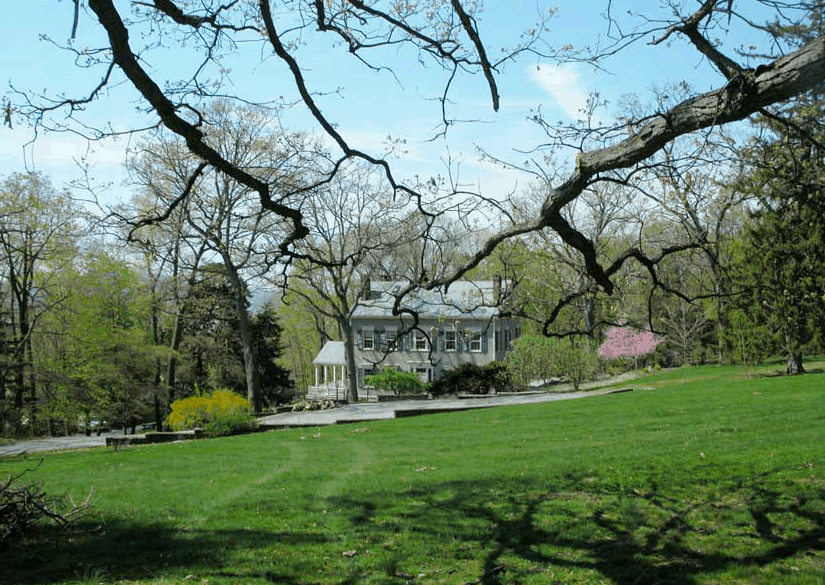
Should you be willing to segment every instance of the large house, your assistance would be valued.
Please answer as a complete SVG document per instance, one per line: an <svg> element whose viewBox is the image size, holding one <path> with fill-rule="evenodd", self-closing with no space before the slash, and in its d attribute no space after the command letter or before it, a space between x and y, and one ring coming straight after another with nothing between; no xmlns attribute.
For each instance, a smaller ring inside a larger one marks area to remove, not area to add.
<svg viewBox="0 0 825 585"><path fill-rule="evenodd" d="M353 312L351 323L355 344L356 379L360 397L370 394L370 389L365 387L364 377L385 367L392 367L399 370L415 372L423 382L435 381L445 372L467 362L481 366L504 358L513 340L521 334L518 319L502 316L500 307L501 281L457 281L446 290L416 291L404 297L401 306L404 310L401 315L393 315L393 307L398 293L405 288L404 282L373 281ZM315 383L307 395L311 398L343 398L346 394L347 373L343 342L328 342L314 361L316 370Z"/></svg>

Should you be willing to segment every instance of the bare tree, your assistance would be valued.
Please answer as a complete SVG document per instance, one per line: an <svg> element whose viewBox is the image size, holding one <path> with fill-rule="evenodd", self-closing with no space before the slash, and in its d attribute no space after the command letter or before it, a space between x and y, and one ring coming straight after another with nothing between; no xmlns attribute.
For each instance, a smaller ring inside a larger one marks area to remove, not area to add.
<svg viewBox="0 0 825 585"><path fill-rule="evenodd" d="M257 205L249 188L226 174L213 172L191 155L174 135L141 146L141 156L132 161L133 176L152 198L154 210L169 205L170 199L180 199L180 207L167 209L175 214L179 229L185 230L187 239L194 248L192 256L194 264L189 277L194 277L200 258L216 256L222 264L232 291L242 346L248 398L257 412L261 410L260 389L248 304L250 294L248 283L262 276L281 255L271 256L273 239L277 239L284 231L278 218ZM298 175L312 176L311 159L317 155L317 149L310 152L302 137L281 132L276 118L266 111L250 107L233 107L228 101L221 101L206 110L203 122L214 148L234 164L285 192L304 179ZM139 216L126 221L133 224L134 240L155 223L152 218ZM179 257L180 232L173 240L173 261ZM180 341L179 322L173 335L173 346ZM173 263L172 270L178 270L179 264Z"/></svg>
<svg viewBox="0 0 825 585"><path fill-rule="evenodd" d="M408 47L419 63L436 65L447 74L442 95L441 136L456 122L450 111L453 81L460 75L478 76L496 111L500 103L497 77L504 64L525 52L542 61L580 60L600 66L606 57L616 58L626 46L648 42L659 51L676 36L687 41L720 75L716 89L699 93L687 88L674 101L661 100L642 115L611 125L601 125L595 113L600 103L595 97L580 124L556 126L537 116L549 138L537 148L547 156L573 153L576 159L564 175L556 171L529 218L505 222L461 264L438 278L421 271L409 290L419 286L434 288L460 279L507 240L533 232L551 229L565 245L580 254L589 277L604 293L614 292L614 277L631 259L642 265L655 286L660 285L656 267L663 258L688 244L676 243L648 253L635 245L602 260L592 239L569 222L564 210L595 184L606 181L629 183L646 168L648 159L680 136L713 133L716 128L763 111L821 84L825 76L825 40L818 37L799 48L789 47L775 31L805 18L819 4L803 2L705 0L696 4L666 3L664 14L631 14L632 23L620 22L612 2L606 2L607 44L596 44L591 52L548 48L541 23L519 44L496 61L480 34L473 3L454 0L439 2L388 2L287 0L278 4L269 0L204 1L195 6L170 0L133 1L117 6L113 0L88 0L89 14L106 34L106 43L100 47L74 51L80 64L100 72L99 82L85 95L71 98L23 94L15 110L31 117L37 127L53 126L56 119L78 131L87 131L70 121L124 75L141 96L141 106L156 116L149 125L162 125L179 136L202 164L229 177L255 194L260 206L287 224L278 249L286 257L299 255L297 243L311 234L301 196L330 181L352 160L359 160L378 168L397 197L410 198L424 217L434 211L425 205L418 185L401 182L385 155L356 148L323 111L301 64L298 46L310 39L327 38L340 42L333 48L354 55L366 67L382 69L382 49ZM235 162L212 143L203 126L205 105L232 92L232 73L221 65L223 56L242 47L257 51L255 59L272 55L288 70L289 86L318 129L332 142L336 151L324 175L284 196L266 179ZM186 51L194 67L172 83L161 83L156 63L172 51ZM732 26L748 31L753 50L737 52L727 31ZM75 10L67 13L67 23L76 21ZM329 259L306 258L324 264ZM101 128L94 137L111 132ZM494 210L496 202L484 200Z"/></svg>
<svg viewBox="0 0 825 585"><path fill-rule="evenodd" d="M312 227L311 234L300 243L300 252L308 258L324 258L329 262L322 264L306 261L295 262L290 276L305 285L292 287L291 292L319 314L334 321L345 344L345 354L349 376L347 390L348 402L358 402L355 356L355 337L351 326L350 319L358 301L368 295L370 278L378 270L387 268L387 257L392 255L392 250L411 250L409 224L403 221L409 211L402 201L393 201L390 190L368 166L360 164L347 169L347 175L341 174L307 199L304 209L309 223Z"/></svg>

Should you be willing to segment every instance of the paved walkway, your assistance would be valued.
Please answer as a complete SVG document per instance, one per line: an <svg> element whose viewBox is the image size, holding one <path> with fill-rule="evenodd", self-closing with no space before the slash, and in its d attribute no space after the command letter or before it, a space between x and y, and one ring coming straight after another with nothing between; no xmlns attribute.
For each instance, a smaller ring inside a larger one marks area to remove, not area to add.
<svg viewBox="0 0 825 585"><path fill-rule="evenodd" d="M390 419L429 413L444 412L509 405L530 404L544 402L575 399L614 393L616 389L603 389L602 386L632 379L632 374L583 385L583 390L566 392L564 387L556 387L553 392L539 392L526 394L504 395L465 399L451 398L428 400L404 400L388 402L352 404L324 411L289 412L262 417L258 420L262 426L274 428L301 427L312 427L363 421ZM100 436L77 435L65 437L53 437L18 441L0 446L0 456L18 456L50 451L80 449L106 446L106 436L120 436L119 433L105 433Z"/></svg>
<svg viewBox="0 0 825 585"><path fill-rule="evenodd" d="M349 404L335 409L297 412L288 412L264 417L258 420L262 425L278 427L303 426L321 426L354 422L397 418L429 413L446 412L509 405L515 405L574 399L613 393L615 389L556 393L539 392L527 394L505 395L466 399L450 398L427 400L403 400L388 402Z"/></svg>

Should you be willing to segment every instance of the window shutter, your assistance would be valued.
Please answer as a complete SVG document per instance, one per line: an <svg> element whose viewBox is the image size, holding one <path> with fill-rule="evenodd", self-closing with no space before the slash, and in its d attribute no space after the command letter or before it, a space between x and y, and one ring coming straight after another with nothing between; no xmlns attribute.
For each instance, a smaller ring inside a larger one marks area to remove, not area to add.
<svg viewBox="0 0 825 585"><path fill-rule="evenodd" d="M362 331L360 328L356 330L356 344L358 349L361 350L363 349L363 336Z"/></svg>
<svg viewBox="0 0 825 585"><path fill-rule="evenodd" d="M386 350L386 339L385 334L383 328L376 328L374 332L375 338L374 342L377 349L382 350Z"/></svg>
<svg viewBox="0 0 825 585"><path fill-rule="evenodd" d="M487 332L486 330L481 332L481 347L482 353L487 353L488 351L488 330Z"/></svg>
<svg viewBox="0 0 825 585"><path fill-rule="evenodd" d="M445 332L444 330L439 330L438 333L438 351L442 352L446 351L446 347Z"/></svg>

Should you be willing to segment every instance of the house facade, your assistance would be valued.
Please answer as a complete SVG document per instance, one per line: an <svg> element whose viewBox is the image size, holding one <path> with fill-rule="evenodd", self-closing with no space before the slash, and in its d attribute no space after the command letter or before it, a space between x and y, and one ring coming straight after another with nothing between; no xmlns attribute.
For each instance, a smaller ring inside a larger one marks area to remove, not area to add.
<svg viewBox="0 0 825 585"><path fill-rule="evenodd" d="M400 315L392 315L397 294L407 285L403 282L373 281L351 316L356 368L355 376L360 397L375 393L365 385L365 377L388 367L417 374L422 382L434 381L450 370L466 362L481 366L504 359L513 342L520 334L519 319L502 316L498 304L501 294L501 281L457 281L446 290L416 291L404 297L401 308L416 315L405 312ZM316 369L316 384L308 393L309 398L339 398L350 374L344 370L343 342L329 342L314 361ZM341 372L330 377L329 371Z"/></svg>
<svg viewBox="0 0 825 585"><path fill-rule="evenodd" d="M439 379L443 373L465 363L482 366L504 358L514 339L520 335L519 320L501 316L497 305L501 291L499 281L457 281L446 290L418 291L405 298L402 306L417 315L417 324L412 315L392 316L392 309L397 295L405 283L380 281L371 283L367 298L358 303L351 320L355 338L356 374L359 389L364 387L364 377L388 366L404 371L416 372L423 383Z"/></svg>

